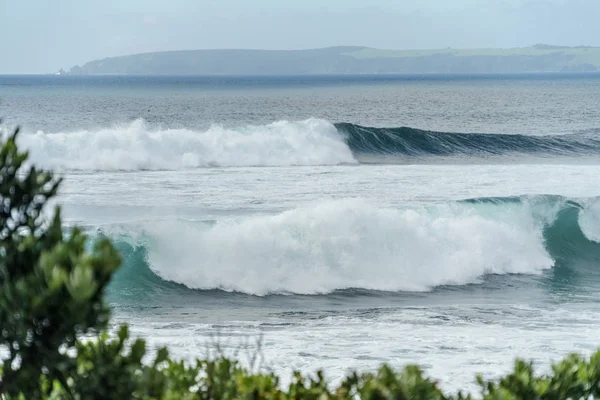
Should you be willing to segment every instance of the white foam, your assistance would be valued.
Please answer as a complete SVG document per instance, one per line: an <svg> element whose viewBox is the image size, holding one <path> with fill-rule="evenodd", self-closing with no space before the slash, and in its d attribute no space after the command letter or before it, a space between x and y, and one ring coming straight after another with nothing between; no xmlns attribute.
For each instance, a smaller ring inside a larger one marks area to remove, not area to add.
<svg viewBox="0 0 600 400"><path fill-rule="evenodd" d="M596 197L584 203L584 206L579 215L579 224L582 231L589 241L600 243L600 198Z"/></svg>
<svg viewBox="0 0 600 400"><path fill-rule="evenodd" d="M354 288L393 291L424 291L440 285L476 283L486 274L504 274L513 273L536 274L554 265L544 247L542 233L527 207L494 217L477 214L472 207L446 206L433 211L424 209L402 210L378 208L358 200L338 200L289 211L273 216L261 216L218 222L213 226L176 223L145 226L145 231L153 240L148 245L148 261L156 273L165 279L182 283L190 288L205 289L220 289L263 295L270 293L291 293L308 294L327 293L337 289Z"/></svg>
<svg viewBox="0 0 600 400"><path fill-rule="evenodd" d="M266 125L229 129L216 125L204 131L181 129L151 130L143 120L139 119L129 124L91 131L85 130L66 133L47 133L24 134L20 136L21 144L31 151L31 161L49 167L82 170L154 170L159 169L176 170L189 168L215 166L276 166L299 165L332 165L356 162L342 136L331 123L323 120L311 119L296 122L280 121Z"/></svg>

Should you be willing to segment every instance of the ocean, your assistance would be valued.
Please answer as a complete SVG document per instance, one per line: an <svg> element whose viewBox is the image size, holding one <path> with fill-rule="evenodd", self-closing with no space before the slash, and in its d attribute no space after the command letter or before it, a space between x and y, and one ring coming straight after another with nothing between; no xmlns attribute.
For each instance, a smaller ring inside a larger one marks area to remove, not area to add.
<svg viewBox="0 0 600 400"><path fill-rule="evenodd" d="M20 141L36 164L55 169L65 178L59 197L67 226L82 225L92 238L111 237L124 260L107 293L116 324L126 322L153 347L167 345L176 358L188 359L221 353L285 376L295 369L310 373L323 368L333 384L350 370L371 371L383 362L397 367L416 362L449 390L474 390L476 372L491 380L510 370L515 356L535 361L542 371L571 351L588 355L600 346L600 130L600 75L549 74L539 75L310 76L248 77L0 76L0 113L6 125L22 125Z"/></svg>

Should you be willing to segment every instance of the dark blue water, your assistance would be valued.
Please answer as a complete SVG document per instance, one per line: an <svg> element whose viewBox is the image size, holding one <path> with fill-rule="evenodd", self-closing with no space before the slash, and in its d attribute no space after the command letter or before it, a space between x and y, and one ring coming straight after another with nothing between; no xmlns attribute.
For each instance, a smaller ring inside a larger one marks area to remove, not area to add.
<svg viewBox="0 0 600 400"><path fill-rule="evenodd" d="M268 123L281 120L302 120L308 118L321 118L329 121L379 127L407 127L447 132L509 133L533 134L566 133L598 127L597 105L600 101L600 74L542 74L535 75L415 75L241 77L149 77L103 76L0 76L0 114L10 123L18 123L33 131L56 132L71 131L83 128L99 128L143 118L149 123L171 128L205 129L212 124L231 126Z"/></svg>

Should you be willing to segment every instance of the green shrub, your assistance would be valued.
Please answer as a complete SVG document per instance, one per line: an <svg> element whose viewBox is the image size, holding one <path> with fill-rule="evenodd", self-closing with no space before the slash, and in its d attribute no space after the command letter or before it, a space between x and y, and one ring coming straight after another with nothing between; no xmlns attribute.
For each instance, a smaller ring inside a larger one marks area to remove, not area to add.
<svg viewBox="0 0 600 400"><path fill-rule="evenodd" d="M188 364L170 359L166 349L159 349L153 359L144 363L147 352L144 340L130 340L127 326L122 326L114 338L106 332L110 312L104 300L104 291L119 262L117 253L108 240L99 242L90 253L85 250L86 236L77 228L67 234L63 231L59 209L49 218L44 217L43 211L49 200L56 195L60 182L51 172L25 166L27 154L19 151L16 143L17 131L9 135L3 133L0 152L0 357L0 399L144 399L148 400L203 399L378 399L468 399L470 395L445 393L415 365L397 371L384 365L376 373L350 374L338 386L330 387L321 371L311 378L295 372L290 384L284 388L275 374L251 373L235 361L224 358L201 360ZM477 397L487 399L573 399L600 398L600 351L587 360L574 354L554 366L550 375L537 375L530 363L516 361L513 372L496 382L487 382L477 377L481 390ZM92 340L80 341L85 335Z"/></svg>
<svg viewBox="0 0 600 400"><path fill-rule="evenodd" d="M0 392L13 396L24 392L27 398L37 398L42 395L40 383L43 374L47 380L65 383L65 377L74 373L75 359L66 353L75 346L77 338L94 330L106 328L109 312L103 300L103 292L111 276L120 263L117 253L107 241L99 242L91 253L85 250L86 237L76 228L67 237L63 232L59 208L55 212L53 218L46 220L41 212L49 199L55 196L60 183L50 172L26 167L27 153L19 151L16 144L18 130L3 140L0 156L0 345L9 354L2 362L3 375L0 381Z"/></svg>

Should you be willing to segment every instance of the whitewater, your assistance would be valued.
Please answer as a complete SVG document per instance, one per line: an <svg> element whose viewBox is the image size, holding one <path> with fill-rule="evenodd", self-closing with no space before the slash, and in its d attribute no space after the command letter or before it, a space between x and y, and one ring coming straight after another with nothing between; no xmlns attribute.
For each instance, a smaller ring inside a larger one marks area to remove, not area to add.
<svg viewBox="0 0 600 400"><path fill-rule="evenodd" d="M516 356L534 360L542 369L572 350L586 355L598 348L600 277L600 126L596 111L600 96L600 79L596 76L555 75L527 77L393 77L365 79L360 77L213 78L93 77L0 77L0 103L8 125L23 125L18 139L36 165L56 169L65 178L57 203L62 205L66 228L81 225L93 242L108 236L120 252L123 264L107 292L116 323L126 322L153 347L167 345L176 358L202 357L217 348L246 362L259 349L263 368L288 376L295 368L309 373L324 367L333 383L350 369L371 370L384 362L397 366L418 362L447 389L473 390L475 372L492 379L509 370Z"/></svg>
<svg viewBox="0 0 600 400"><path fill-rule="evenodd" d="M31 150L35 161L58 168L88 170L143 170L178 169L221 166L237 166L326 165L356 162L350 150L334 126L325 121L313 119L295 122L282 121L260 126L249 126L236 129L228 129L215 125L202 132L185 129L150 129L142 118L128 124L92 131L61 132L46 134L41 131L21 137L23 146ZM65 156L72 153L76 158Z"/></svg>

